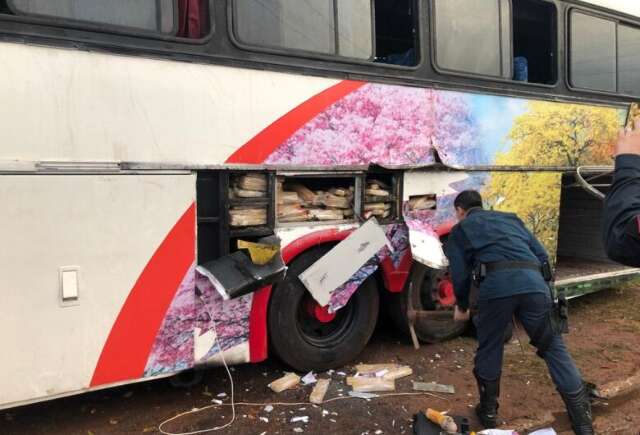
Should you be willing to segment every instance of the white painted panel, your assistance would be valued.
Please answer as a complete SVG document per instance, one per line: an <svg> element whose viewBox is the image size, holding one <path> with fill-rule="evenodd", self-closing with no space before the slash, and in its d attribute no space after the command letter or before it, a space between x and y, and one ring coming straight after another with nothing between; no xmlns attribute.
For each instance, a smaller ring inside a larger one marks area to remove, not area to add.
<svg viewBox="0 0 640 435"><path fill-rule="evenodd" d="M371 219L347 237L302 273L299 277L301 281L320 305L325 306L329 303L332 292L342 285L357 272L360 268L386 245L392 250L393 249L382 227L378 225L375 219Z"/></svg>
<svg viewBox="0 0 640 435"><path fill-rule="evenodd" d="M9 403L80 390L88 386L105 340L126 298L143 269L165 237L195 199L195 177L191 175L61 176L0 176L0 238L4 247L0 253L0 342L9 358L0 358L0 407ZM73 306L60 305L60 268L67 265L77 267L81 273L80 302Z"/></svg>
<svg viewBox="0 0 640 435"><path fill-rule="evenodd" d="M336 80L255 70L196 64L10 43L0 43L0 70L2 74L0 101L11 103L0 105L2 124L0 131L0 160L69 160L82 161L101 160L221 164L238 148L279 118L313 96L335 84Z"/></svg>

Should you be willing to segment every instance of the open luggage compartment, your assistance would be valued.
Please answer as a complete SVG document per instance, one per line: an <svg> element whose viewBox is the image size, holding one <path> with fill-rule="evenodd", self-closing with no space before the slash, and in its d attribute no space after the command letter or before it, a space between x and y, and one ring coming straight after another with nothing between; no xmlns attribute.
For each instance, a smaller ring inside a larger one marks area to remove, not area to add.
<svg viewBox="0 0 640 435"><path fill-rule="evenodd" d="M556 271L556 287L565 289L569 298L592 292L609 287L634 276L640 271L613 262L608 259L603 246L601 234L603 201L593 196L577 183L573 174L564 174L562 181ZM601 180L601 184L606 186L611 180ZM600 190L606 194L607 188L601 185Z"/></svg>

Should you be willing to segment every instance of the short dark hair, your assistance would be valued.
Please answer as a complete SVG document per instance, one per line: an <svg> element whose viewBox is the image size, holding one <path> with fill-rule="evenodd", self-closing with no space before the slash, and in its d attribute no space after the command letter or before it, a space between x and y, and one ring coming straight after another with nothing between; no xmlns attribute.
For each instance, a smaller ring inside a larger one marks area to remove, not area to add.
<svg viewBox="0 0 640 435"><path fill-rule="evenodd" d="M480 193L474 190L466 190L459 193L456 197L454 201L454 208L460 208L466 211L472 208L477 207L483 207L482 198Z"/></svg>

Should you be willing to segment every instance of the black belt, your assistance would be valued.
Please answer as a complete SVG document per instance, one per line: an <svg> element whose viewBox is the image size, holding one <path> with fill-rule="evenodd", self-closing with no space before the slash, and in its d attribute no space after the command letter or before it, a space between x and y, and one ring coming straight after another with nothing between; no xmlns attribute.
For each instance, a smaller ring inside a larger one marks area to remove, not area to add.
<svg viewBox="0 0 640 435"><path fill-rule="evenodd" d="M530 261L501 261L499 262L485 263L484 265L486 268L486 272L492 272L504 270L521 269L525 269L534 270L540 272L542 271L541 265L539 263Z"/></svg>

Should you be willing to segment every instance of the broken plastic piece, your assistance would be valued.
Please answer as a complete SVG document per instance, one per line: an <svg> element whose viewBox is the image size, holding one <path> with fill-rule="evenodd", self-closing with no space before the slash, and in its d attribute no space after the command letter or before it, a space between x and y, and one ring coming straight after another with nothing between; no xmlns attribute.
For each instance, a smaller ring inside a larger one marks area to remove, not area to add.
<svg viewBox="0 0 640 435"><path fill-rule="evenodd" d="M364 400L368 400L379 397L379 395L372 393L354 391L350 391L348 394L352 397L364 399Z"/></svg>
<svg viewBox="0 0 640 435"><path fill-rule="evenodd" d="M438 393L443 393L454 394L455 390L454 386L450 385L439 384L432 382L428 383L422 382L417 382L413 381L413 390L418 391L422 391Z"/></svg>
<svg viewBox="0 0 640 435"><path fill-rule="evenodd" d="M287 373L286 375L274 381L268 385L275 393L279 393L288 389L294 388L296 386L300 383L300 377L294 373Z"/></svg>

